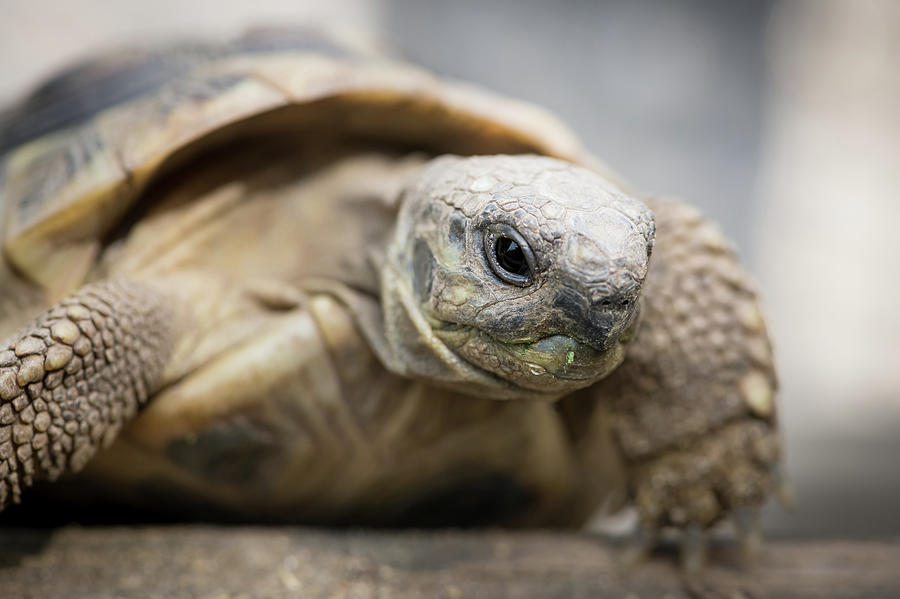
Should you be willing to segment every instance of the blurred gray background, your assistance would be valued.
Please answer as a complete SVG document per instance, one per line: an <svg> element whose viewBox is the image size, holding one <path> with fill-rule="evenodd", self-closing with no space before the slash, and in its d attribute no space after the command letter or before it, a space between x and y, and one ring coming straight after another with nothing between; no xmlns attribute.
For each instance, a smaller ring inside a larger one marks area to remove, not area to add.
<svg viewBox="0 0 900 599"><path fill-rule="evenodd" d="M591 149L641 191L686 197L717 219L734 241L760 284L775 343L782 383L781 404L788 470L799 501L793 515L771 506L765 517L771 535L894 536L900 533L900 252L895 246L900 200L900 6L895 0L793 0L775 1L657 0L636 1L440 0L193 0L82 0L78 2L0 0L0 102L13 101L44 77L78 56L115 45L235 34L252 25L333 22L368 28L390 39L403 54L443 74L472 81L544 105L567 121Z"/></svg>

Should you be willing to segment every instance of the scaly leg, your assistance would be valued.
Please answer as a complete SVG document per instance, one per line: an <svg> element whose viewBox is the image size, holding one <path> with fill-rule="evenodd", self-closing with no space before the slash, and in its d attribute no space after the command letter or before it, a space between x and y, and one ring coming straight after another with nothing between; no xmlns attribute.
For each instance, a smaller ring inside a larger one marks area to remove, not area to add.
<svg viewBox="0 0 900 599"><path fill-rule="evenodd" d="M98 449L111 443L122 426L133 417L155 389L172 346L174 329L172 300L148 285L125 281L116 281L87 286L49 310L23 331L0 344L0 509L20 501L22 489L41 479L53 480L65 472L78 471Z"/></svg>
<svg viewBox="0 0 900 599"><path fill-rule="evenodd" d="M755 295L748 278L717 228L695 210L677 202L651 201L657 224L657 239L644 293L642 323L621 367L592 388L564 401L572 414L591 412L591 418L606 420L625 471L626 496L638 507L643 531L675 526L685 532L683 543L685 568L698 570L704 551L703 531L725 517L738 516L758 507L773 489L780 456L774 406L775 378L770 347ZM576 402L596 403L594 410L572 408ZM575 440L578 447L589 448L591 443Z"/></svg>

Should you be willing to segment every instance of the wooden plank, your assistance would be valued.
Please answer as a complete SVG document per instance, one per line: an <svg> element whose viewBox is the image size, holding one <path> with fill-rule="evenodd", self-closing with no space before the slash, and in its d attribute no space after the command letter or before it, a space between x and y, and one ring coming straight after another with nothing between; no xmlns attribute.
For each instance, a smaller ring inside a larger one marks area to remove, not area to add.
<svg viewBox="0 0 900 599"><path fill-rule="evenodd" d="M420 598L501 597L522 598L655 597L683 598L694 597L900 597L900 542L792 540L770 542L756 565L740 565L734 545L724 544L713 547L712 562L699 580L686 581L674 564L674 552L661 552L629 573L622 572L616 561L617 552L599 537L561 532L385 532L329 531L295 528L245 528L179 526L146 528L69 528L50 530L0 530L0 597L82 598L125 597L361 597Z"/></svg>

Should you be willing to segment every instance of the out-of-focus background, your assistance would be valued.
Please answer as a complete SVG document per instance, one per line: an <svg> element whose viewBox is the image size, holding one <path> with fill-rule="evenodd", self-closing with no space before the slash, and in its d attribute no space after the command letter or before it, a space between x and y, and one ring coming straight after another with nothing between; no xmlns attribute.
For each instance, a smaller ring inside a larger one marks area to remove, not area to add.
<svg viewBox="0 0 900 599"><path fill-rule="evenodd" d="M895 0L646 0L642 1L436 0L153 0L0 0L0 103L14 101L45 76L79 56L116 45L235 34L253 25L334 22L370 29L385 36L407 57L443 74L472 81L544 105L564 118L593 150L641 190L686 197L714 216L731 236L759 282L775 342L782 384L781 409L789 474L797 491L797 509L792 515L770 506L765 523L771 535L892 536L900 533L900 257L897 246L900 210L900 3Z"/></svg>

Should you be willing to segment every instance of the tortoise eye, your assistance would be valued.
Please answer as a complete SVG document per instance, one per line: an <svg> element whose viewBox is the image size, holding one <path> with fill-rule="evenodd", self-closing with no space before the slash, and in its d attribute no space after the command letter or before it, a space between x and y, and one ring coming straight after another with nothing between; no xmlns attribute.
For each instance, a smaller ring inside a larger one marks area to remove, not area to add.
<svg viewBox="0 0 900 599"><path fill-rule="evenodd" d="M531 251L524 239L511 227L504 225L490 227L485 233L484 243L487 260L495 274L504 281L519 286L529 286L533 281L533 273L534 259Z"/></svg>
<svg viewBox="0 0 900 599"><path fill-rule="evenodd" d="M495 259L500 267L509 273L520 276L527 276L530 271L525 255L518 243L514 240L508 237L500 237L494 244Z"/></svg>

